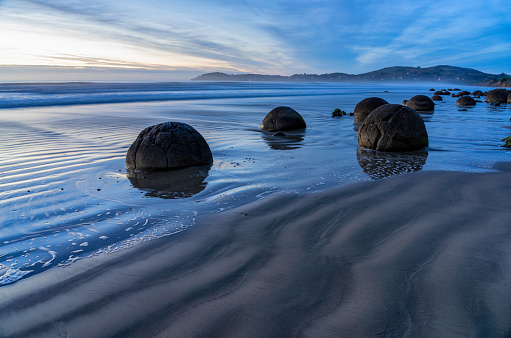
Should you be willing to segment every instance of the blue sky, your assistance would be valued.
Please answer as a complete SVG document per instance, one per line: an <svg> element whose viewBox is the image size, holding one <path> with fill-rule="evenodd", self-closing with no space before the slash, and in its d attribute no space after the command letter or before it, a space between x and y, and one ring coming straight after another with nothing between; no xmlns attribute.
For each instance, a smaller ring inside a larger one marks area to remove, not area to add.
<svg viewBox="0 0 511 338"><path fill-rule="evenodd" d="M18 80L123 80L127 79L150 80L185 80L205 72L281 74L342 72L355 74L392 66L430 66L442 64L473 68L490 73L511 73L511 1L477 1L364 1L298 0L292 1L240 0L186 0L0 0L0 82Z"/></svg>

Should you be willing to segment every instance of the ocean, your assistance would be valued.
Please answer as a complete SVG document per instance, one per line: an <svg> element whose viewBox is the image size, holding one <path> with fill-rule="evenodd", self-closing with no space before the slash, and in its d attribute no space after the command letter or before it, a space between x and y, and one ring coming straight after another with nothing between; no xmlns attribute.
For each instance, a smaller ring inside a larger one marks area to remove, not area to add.
<svg viewBox="0 0 511 338"><path fill-rule="evenodd" d="M352 113L358 101L375 95L395 104L418 94L431 96L430 88L441 89L455 87L445 84L404 84L263 83L249 82L218 83L184 82L180 83L60 83L0 84L0 285L6 285L57 266L67 266L78 260L135 246L140 243L179 233L194 225L198 216L216 213L228 213L237 207L250 204L276 194L313 194L335 187L363 181L378 180L407 172L441 170L471 172L491 172L495 163L509 160L510 151L501 147L503 139L511 134L511 106L494 107L482 101L464 111L455 105L456 98L446 97L436 105L434 113L422 114L429 136L429 147L423 151L400 154L387 154L357 149L357 125L351 116L331 117L335 107ZM126 151L141 130L148 126L167 121L185 122L197 129L209 143L214 159L212 166L164 174L157 183L142 183L128 179L125 167ZM286 137L275 137L258 129L261 121L270 110L280 105L292 107L303 116L307 124L307 130L286 133ZM485 89L462 85L461 90Z"/></svg>

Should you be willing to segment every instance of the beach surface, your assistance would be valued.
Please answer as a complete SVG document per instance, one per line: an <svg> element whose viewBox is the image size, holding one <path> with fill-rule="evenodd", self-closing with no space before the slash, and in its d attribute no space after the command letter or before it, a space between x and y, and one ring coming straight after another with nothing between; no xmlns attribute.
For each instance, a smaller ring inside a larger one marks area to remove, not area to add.
<svg viewBox="0 0 511 338"><path fill-rule="evenodd" d="M95 256L61 268L48 269L34 276L0 288L0 337L104 337L108 336L205 337L219 336L262 337L291 336L325 337L380 336L439 337L454 336L503 337L511 335L511 239L509 195L511 188L511 165L503 163L496 166L499 172L481 173L422 171L371 182L363 182L306 194L281 193L222 213L199 216L194 227L174 235L143 243L129 249Z"/></svg>

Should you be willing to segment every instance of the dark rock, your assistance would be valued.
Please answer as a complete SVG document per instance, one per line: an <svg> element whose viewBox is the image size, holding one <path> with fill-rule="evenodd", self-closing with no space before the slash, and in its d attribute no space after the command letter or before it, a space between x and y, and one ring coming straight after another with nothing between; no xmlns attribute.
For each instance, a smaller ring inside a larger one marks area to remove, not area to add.
<svg viewBox="0 0 511 338"><path fill-rule="evenodd" d="M436 101L443 101L443 98L439 95L433 95L431 98L431 100Z"/></svg>
<svg viewBox="0 0 511 338"><path fill-rule="evenodd" d="M460 91L458 94L459 96L470 95L470 92L466 91Z"/></svg>
<svg viewBox="0 0 511 338"><path fill-rule="evenodd" d="M507 102L507 98L509 94L507 89L498 88L489 91L486 97L486 102L492 103L493 102L500 101L501 103L506 102Z"/></svg>
<svg viewBox="0 0 511 338"><path fill-rule="evenodd" d="M465 96L462 96L457 100L455 104L461 106L474 106L476 105L476 101L470 96L469 96L463 95Z"/></svg>
<svg viewBox="0 0 511 338"><path fill-rule="evenodd" d="M385 100L377 97L371 97L364 99L358 103L355 107L354 111L355 121L358 122L364 121L367 116L375 109L383 105L389 103Z"/></svg>
<svg viewBox="0 0 511 338"><path fill-rule="evenodd" d="M358 133L358 144L360 147L383 151L407 151L420 149L428 146L428 136L424 122L420 115L416 111L409 107L405 107L395 104L386 104L375 109L364 121L360 127Z"/></svg>
<svg viewBox="0 0 511 338"><path fill-rule="evenodd" d="M433 111L434 109L434 104L432 100L428 97L424 95L416 95L409 100L407 101L406 106L411 108L416 111Z"/></svg>
<svg viewBox="0 0 511 338"><path fill-rule="evenodd" d="M200 133L188 124L179 122L167 122L145 128L138 136L129 149L126 156L126 165L127 169L137 171L160 171L209 164L213 162L213 158L209 147L207 143Z"/></svg>
<svg viewBox="0 0 511 338"><path fill-rule="evenodd" d="M259 129L271 132L282 131L286 131L306 128L306 124L304 120L300 114L293 109L289 107L283 106L279 106L270 111L263 120Z"/></svg>
<svg viewBox="0 0 511 338"><path fill-rule="evenodd" d="M336 108L332 113L332 117L341 116L347 115L345 111L343 111L338 108Z"/></svg>
<svg viewBox="0 0 511 338"><path fill-rule="evenodd" d="M484 93L480 90L476 90L472 92L471 95L474 96L482 96L483 94Z"/></svg>

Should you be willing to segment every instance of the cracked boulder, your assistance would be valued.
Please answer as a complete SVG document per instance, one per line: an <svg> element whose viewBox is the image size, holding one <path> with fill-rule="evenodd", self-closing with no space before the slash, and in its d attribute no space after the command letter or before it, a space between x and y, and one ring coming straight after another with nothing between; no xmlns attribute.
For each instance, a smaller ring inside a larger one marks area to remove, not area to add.
<svg viewBox="0 0 511 338"><path fill-rule="evenodd" d="M434 109L434 103L430 97L423 95L416 95L407 101L406 105L416 111L433 111Z"/></svg>
<svg viewBox="0 0 511 338"><path fill-rule="evenodd" d="M212 163L213 159L211 151L207 143L200 133L188 124L179 122L168 122L148 127L141 131L137 138L130 147L126 156L126 167L130 170L147 172L169 170L193 166L203 165Z"/></svg>
<svg viewBox="0 0 511 338"><path fill-rule="evenodd" d="M358 145L363 148L392 152L399 151L410 151L425 148L428 144L428 136L424 122L421 116L412 108L396 104L387 104L377 108L367 117L359 128L358 137Z"/></svg>
<svg viewBox="0 0 511 338"><path fill-rule="evenodd" d="M380 106L381 106L389 103L385 100L377 97L371 97L364 99L358 103L355 107L354 112L354 116L355 122L362 122L372 111Z"/></svg>
<svg viewBox="0 0 511 338"><path fill-rule="evenodd" d="M293 109L289 107L279 106L270 111L263 120L259 129L271 132L283 131L287 131L306 128L306 124L304 120L300 114Z"/></svg>

